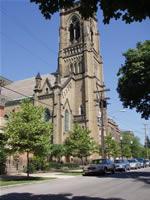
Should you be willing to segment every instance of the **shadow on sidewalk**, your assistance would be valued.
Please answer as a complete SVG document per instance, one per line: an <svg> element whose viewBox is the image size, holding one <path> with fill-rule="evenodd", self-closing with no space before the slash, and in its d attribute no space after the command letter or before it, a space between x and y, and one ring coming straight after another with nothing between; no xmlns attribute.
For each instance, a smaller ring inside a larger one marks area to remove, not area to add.
<svg viewBox="0 0 150 200"><path fill-rule="evenodd" d="M7 194L0 197L0 200L71 200L69 199L76 200L123 200L125 199L117 198L102 198L96 197L80 196L72 196L72 194L71 193L65 194L46 194L38 195L34 195L30 193L9 193L11 194Z"/></svg>

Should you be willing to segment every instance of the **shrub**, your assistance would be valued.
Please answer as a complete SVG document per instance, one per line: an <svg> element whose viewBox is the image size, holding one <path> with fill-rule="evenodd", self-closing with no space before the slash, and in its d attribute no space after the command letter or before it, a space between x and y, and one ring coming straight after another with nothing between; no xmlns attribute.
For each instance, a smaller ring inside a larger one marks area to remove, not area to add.
<svg viewBox="0 0 150 200"><path fill-rule="evenodd" d="M7 173L6 172L6 153L3 147L0 147L0 175Z"/></svg>

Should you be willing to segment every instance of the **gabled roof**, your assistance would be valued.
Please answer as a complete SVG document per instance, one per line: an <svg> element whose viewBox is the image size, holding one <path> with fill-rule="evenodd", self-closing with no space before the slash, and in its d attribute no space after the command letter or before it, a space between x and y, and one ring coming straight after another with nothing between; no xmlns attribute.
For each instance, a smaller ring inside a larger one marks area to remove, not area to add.
<svg viewBox="0 0 150 200"><path fill-rule="evenodd" d="M18 100L22 99L26 97L33 97L34 93L35 81L35 77L32 77L27 79L15 81L6 86L4 87L6 88L2 88L1 94L4 95L7 99L7 101ZM42 80L41 81L41 86L42 88L44 84L47 80L48 81L52 88L54 86L55 82L55 75L51 74L43 74L45 75L41 75ZM62 78L61 80L61 84L64 85L64 83L69 79L67 78Z"/></svg>
<svg viewBox="0 0 150 200"><path fill-rule="evenodd" d="M13 81L10 80L5 77L0 75L0 81L4 81L4 85L7 85L13 82Z"/></svg>
<svg viewBox="0 0 150 200"><path fill-rule="evenodd" d="M7 99L11 101L12 100L17 100L22 99L26 96L28 97L32 97L34 93L35 81L35 77L32 77L27 79L15 81L12 83L6 86L4 87L6 88L2 88L2 95L4 95L8 98ZM42 80L40 81L42 82L41 85L43 85L47 77L52 86L54 85L55 80L55 76L50 74L43 74L45 75L41 75ZM15 91L17 92L14 92Z"/></svg>

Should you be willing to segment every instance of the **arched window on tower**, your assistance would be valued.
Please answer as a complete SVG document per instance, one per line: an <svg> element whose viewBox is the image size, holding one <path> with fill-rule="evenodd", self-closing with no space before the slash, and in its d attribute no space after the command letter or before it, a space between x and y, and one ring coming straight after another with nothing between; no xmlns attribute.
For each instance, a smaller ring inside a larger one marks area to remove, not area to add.
<svg viewBox="0 0 150 200"><path fill-rule="evenodd" d="M69 114L68 110L65 110L64 124L64 130L65 132L69 131Z"/></svg>
<svg viewBox="0 0 150 200"><path fill-rule="evenodd" d="M80 24L79 19L75 16L73 16L71 20L70 26L69 27L70 41L72 43L77 42L79 40L80 36Z"/></svg>
<svg viewBox="0 0 150 200"><path fill-rule="evenodd" d="M73 42L74 38L74 26L72 22L70 25L69 32L70 30L70 42Z"/></svg>
<svg viewBox="0 0 150 200"><path fill-rule="evenodd" d="M75 25L75 38L77 41L80 37L80 24L78 20Z"/></svg>

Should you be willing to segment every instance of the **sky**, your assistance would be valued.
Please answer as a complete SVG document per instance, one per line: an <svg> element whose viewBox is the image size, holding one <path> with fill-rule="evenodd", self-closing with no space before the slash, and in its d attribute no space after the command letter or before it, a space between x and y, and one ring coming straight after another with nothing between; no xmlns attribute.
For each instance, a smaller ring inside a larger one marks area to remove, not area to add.
<svg viewBox="0 0 150 200"><path fill-rule="evenodd" d="M58 13L53 16L51 20L45 20L36 5L28 0L0 0L0 71L1 75L13 81L27 78L35 76L39 72L43 74L55 72L57 68L58 47L59 41L59 15ZM138 41L150 40L150 22L148 19L143 21L140 23L137 22L128 24L120 20L111 20L110 25L104 25L102 21L102 14L99 10L97 15L98 21L98 26L100 33L100 51L103 58L104 77L106 88L111 90L106 94L110 99L108 102L108 115L118 124L120 129L133 131L135 135L139 137L142 143L144 142L144 124L147 124L147 134L150 138L150 120L141 119L140 115L134 110L125 109L124 112L120 112L124 109L119 99L118 94L116 90L117 86L117 73L122 64L124 64L124 58L122 54L130 48L135 48Z"/></svg>

